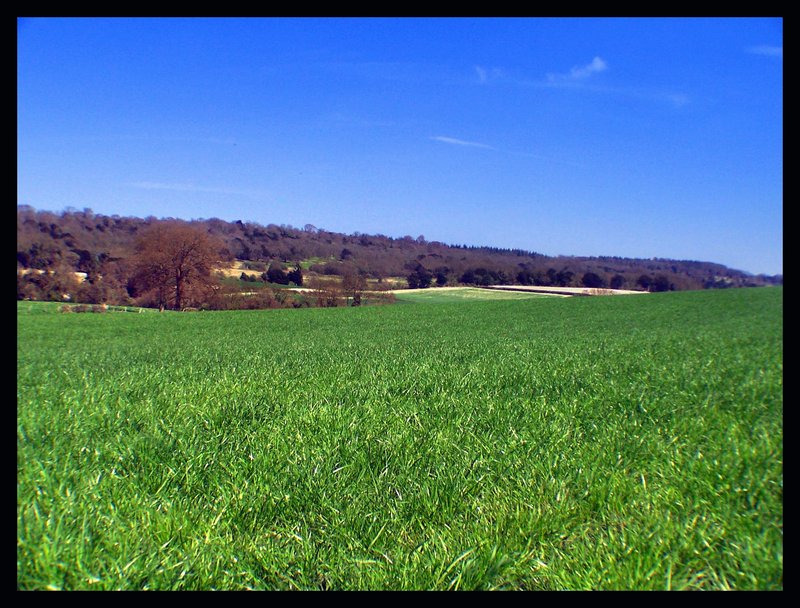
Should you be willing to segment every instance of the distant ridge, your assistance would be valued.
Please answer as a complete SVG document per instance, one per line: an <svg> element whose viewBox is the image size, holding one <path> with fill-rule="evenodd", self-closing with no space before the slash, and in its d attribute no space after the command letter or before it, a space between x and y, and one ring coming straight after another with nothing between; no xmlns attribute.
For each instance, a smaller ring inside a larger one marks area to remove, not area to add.
<svg viewBox="0 0 800 608"><path fill-rule="evenodd" d="M755 275L707 261L615 257L548 256L531 251L485 246L446 244L419 236L389 237L381 234L337 233L307 224L303 228L238 220L233 222L212 218L183 221L201 226L224 241L226 259L289 266L301 264L306 271L323 275L339 275L352 272L377 280L399 277L408 278L410 286L432 285L532 285L562 287L588 287L652 291L761 286L783 284L783 275ZM60 265L78 272L92 272L104 264L122 262L132 254L135 241L143 228L172 218L106 216L86 209L80 211L69 208L61 212L42 211L22 204L17 209L17 263L19 269L45 269Z"/></svg>

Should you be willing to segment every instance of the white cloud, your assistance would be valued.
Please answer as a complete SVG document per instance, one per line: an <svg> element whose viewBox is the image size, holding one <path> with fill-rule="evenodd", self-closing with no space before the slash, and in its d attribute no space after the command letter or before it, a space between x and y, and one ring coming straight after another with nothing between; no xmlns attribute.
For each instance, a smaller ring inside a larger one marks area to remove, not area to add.
<svg viewBox="0 0 800 608"><path fill-rule="evenodd" d="M548 81L552 83L557 82L579 81L587 78L593 74L605 71L608 67L606 61L596 55L591 62L583 66L576 66L572 68L568 74L555 74L549 73L547 76Z"/></svg>
<svg viewBox="0 0 800 608"><path fill-rule="evenodd" d="M590 63L582 67L573 67L570 72L570 77L577 79L585 78L594 73L605 71L608 67L606 62L601 57L594 57Z"/></svg>
<svg viewBox="0 0 800 608"><path fill-rule="evenodd" d="M782 46L758 45L759 46L748 47L745 51L752 54L774 57L781 59L783 58L783 50Z"/></svg>
<svg viewBox="0 0 800 608"><path fill-rule="evenodd" d="M487 144L477 142L467 141L455 138L444 136L434 136L430 139L437 141L453 145L466 146L471 147L475 147L494 150L495 148Z"/></svg>
<svg viewBox="0 0 800 608"><path fill-rule="evenodd" d="M692 103L691 97L683 92L631 86L616 86L595 82L594 76L609 69L608 64L601 56L595 56L590 63L580 66L575 66L565 73L547 73L545 79L529 79L522 77L516 77L501 68L488 68L478 65L474 66L478 82L483 85L498 80L509 86L563 89L634 98L642 100L668 104L675 108L682 108ZM782 50L778 47L752 47L754 52L766 55L781 56ZM460 143L459 140L447 141L455 138L441 138L446 143ZM470 142L464 142L460 145L470 145ZM492 147L479 143L480 147Z"/></svg>

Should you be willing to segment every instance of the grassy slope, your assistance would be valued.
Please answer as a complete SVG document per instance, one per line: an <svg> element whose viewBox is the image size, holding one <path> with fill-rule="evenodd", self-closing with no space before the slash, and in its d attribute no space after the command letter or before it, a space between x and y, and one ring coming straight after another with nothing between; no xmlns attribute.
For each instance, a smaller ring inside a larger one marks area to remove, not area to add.
<svg viewBox="0 0 800 608"><path fill-rule="evenodd" d="M545 589L783 588L782 289L653 294L645 298L587 298L363 308L155 314L31 314L18 307L18 587L23 588L157 589L260 588L411 589L478 588Z"/></svg>

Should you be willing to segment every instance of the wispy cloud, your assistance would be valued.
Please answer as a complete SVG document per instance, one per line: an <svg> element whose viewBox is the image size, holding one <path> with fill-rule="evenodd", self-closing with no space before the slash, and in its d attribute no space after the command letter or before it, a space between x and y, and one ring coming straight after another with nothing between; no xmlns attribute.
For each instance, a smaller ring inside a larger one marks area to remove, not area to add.
<svg viewBox="0 0 800 608"><path fill-rule="evenodd" d="M81 141L118 142L150 142L158 144L165 143L212 144L210 145L233 146L237 146L237 140L231 137L175 136L159 134L154 135L150 134L106 134L102 135L82 135L75 138Z"/></svg>
<svg viewBox="0 0 800 608"><path fill-rule="evenodd" d="M476 142L463 140L451 137L443 136L432 136L431 139L437 141L448 144L461 146L474 147L495 150L493 146L487 144Z"/></svg>
<svg viewBox="0 0 800 608"><path fill-rule="evenodd" d="M752 46L745 49L747 53L758 55L773 57L781 59L783 58L783 50L782 46L759 45L757 46Z"/></svg>
<svg viewBox="0 0 800 608"><path fill-rule="evenodd" d="M562 74L547 73L547 81L550 83L559 83L583 81L594 74L602 72L608 69L608 64L600 57L596 55L591 62L585 65L572 67L568 73Z"/></svg>
<svg viewBox="0 0 800 608"><path fill-rule="evenodd" d="M474 66L478 81L479 84L486 84L493 80L500 78L504 76L503 70L496 68L489 68L477 65Z"/></svg>
<svg viewBox="0 0 800 608"><path fill-rule="evenodd" d="M582 166L581 164L571 161L565 161L550 157L528 152L498 148L484 143L468 141L446 136L434 136L429 139L439 142L457 146L472 147L487 149L504 155L521 156L551 163L564 164L572 166Z"/></svg>
<svg viewBox="0 0 800 608"><path fill-rule="evenodd" d="M669 102L675 107L682 107L686 105L691 101L688 95L681 93L668 93L663 96Z"/></svg>
<svg viewBox="0 0 800 608"><path fill-rule="evenodd" d="M631 86L610 85L598 82L594 76L610 69L608 62L599 56L595 56L589 63L572 67L568 72L558 73L547 73L544 78L532 79L521 77L513 77L507 72L498 68L487 69L480 66L475 66L479 84L485 84L491 81L498 81L512 86L571 90L628 97L668 104L675 108L680 108L692 102L688 95L679 91ZM765 54L775 53L765 49L758 52Z"/></svg>
<svg viewBox="0 0 800 608"><path fill-rule="evenodd" d="M226 194L231 195L241 195L257 197L266 195L265 193L249 190L231 188L199 186L191 183L170 183L146 181L140 181L136 182L132 182L126 185L139 189L150 190L162 190L183 192L198 193Z"/></svg>
<svg viewBox="0 0 800 608"><path fill-rule="evenodd" d="M397 127L399 122L392 120L373 119L351 114L347 114L340 112L334 112L325 114L321 116L320 121L323 125L336 124L350 126L371 128L374 127Z"/></svg>

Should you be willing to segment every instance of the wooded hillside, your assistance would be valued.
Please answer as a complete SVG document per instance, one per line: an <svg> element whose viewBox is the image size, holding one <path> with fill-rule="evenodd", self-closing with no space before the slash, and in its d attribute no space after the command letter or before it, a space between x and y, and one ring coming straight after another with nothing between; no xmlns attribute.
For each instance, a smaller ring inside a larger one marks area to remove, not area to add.
<svg viewBox="0 0 800 608"><path fill-rule="evenodd" d="M305 273L334 276L357 275L379 283L391 277L402 277L413 287L466 284L479 285L508 284L600 287L662 291L782 284L782 276L753 275L712 262L663 259L636 259L617 257L598 257L546 256L535 252L486 246L449 244L426 240L423 236L394 238L379 234L342 234L307 225L302 228L245 221L228 222L217 218L186 221L169 218L108 216L69 208L62 212L39 211L27 206L17 206L17 243L18 297L25 297L25 278L34 270L63 275L70 272L84 273L90 285L102 275L105 290L118 296L130 295L130 259L143 232L159 222L176 221L205 231L223 245L219 256L223 263L252 262L254 268L282 267L288 269L302 267Z"/></svg>

